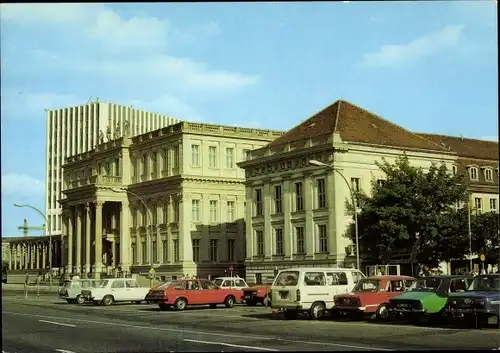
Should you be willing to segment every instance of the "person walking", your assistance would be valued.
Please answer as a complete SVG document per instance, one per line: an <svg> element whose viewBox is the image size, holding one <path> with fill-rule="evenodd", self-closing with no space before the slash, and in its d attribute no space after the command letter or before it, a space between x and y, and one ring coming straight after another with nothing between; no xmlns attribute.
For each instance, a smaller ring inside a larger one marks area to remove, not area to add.
<svg viewBox="0 0 500 353"><path fill-rule="evenodd" d="M39 272L37 278L36 277L37 293L37 298L39 298L40 290L40 285L42 278L41 272Z"/></svg>
<svg viewBox="0 0 500 353"><path fill-rule="evenodd" d="M26 299L28 296L29 279L29 273L26 273L24 285L25 297Z"/></svg>

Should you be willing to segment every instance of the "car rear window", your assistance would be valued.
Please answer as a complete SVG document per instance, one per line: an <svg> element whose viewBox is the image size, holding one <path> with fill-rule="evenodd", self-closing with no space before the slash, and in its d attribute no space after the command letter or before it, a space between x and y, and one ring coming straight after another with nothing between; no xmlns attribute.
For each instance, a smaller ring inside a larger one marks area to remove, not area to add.
<svg viewBox="0 0 500 353"><path fill-rule="evenodd" d="M299 272L297 271L282 271L277 277L275 281L275 285L282 286L295 286L298 284L299 276Z"/></svg>

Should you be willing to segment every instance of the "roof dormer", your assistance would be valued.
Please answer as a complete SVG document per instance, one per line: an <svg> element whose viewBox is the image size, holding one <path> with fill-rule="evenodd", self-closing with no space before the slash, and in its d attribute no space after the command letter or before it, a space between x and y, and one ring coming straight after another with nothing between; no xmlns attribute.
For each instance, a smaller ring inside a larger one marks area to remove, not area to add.
<svg viewBox="0 0 500 353"><path fill-rule="evenodd" d="M481 166L481 170L483 171L484 179L485 181L489 182L493 182L493 168L492 168L489 166Z"/></svg>
<svg viewBox="0 0 500 353"><path fill-rule="evenodd" d="M467 165L467 167L466 167L468 171L470 179L473 180L479 180L478 172L479 166L477 165Z"/></svg>

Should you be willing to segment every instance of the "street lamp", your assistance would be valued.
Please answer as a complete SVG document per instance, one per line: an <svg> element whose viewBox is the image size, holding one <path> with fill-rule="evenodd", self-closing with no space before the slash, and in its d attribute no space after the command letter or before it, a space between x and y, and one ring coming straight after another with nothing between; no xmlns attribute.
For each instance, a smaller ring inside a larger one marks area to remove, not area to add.
<svg viewBox="0 0 500 353"><path fill-rule="evenodd" d="M468 195L467 207L468 209L468 226L469 246L469 260L470 270L471 274L473 270L472 248L472 238L471 219L471 205L470 200L471 198L469 194Z"/></svg>
<svg viewBox="0 0 500 353"><path fill-rule="evenodd" d="M47 231L48 222L46 216L41 210L36 207L32 205L26 204L20 204L14 203L14 207L24 208L23 207L31 208L32 209L41 215L45 221L45 223L43 227L43 232L45 236L46 231L47 232L49 236L49 287L49 291L53 290L52 289L52 236L50 230Z"/></svg>
<svg viewBox="0 0 500 353"><path fill-rule="evenodd" d="M119 193L124 193L122 192L128 193L132 195L138 199L144 206L149 219L150 226L153 226L152 214L144 199L135 193L127 189L117 188L110 188L111 191ZM150 243L150 257L151 263L153 266L153 258L152 253L153 249L152 248L152 237L150 233L149 226L146 227L147 235L149 235Z"/></svg>
<svg viewBox="0 0 500 353"><path fill-rule="evenodd" d="M358 222L357 211L354 193L349 182L342 173L331 165L315 160L310 160L309 163L311 165L328 168L338 173L346 183L350 193L353 208L354 212L355 230L356 248L356 259L357 269L360 270L360 266L359 245Z"/></svg>

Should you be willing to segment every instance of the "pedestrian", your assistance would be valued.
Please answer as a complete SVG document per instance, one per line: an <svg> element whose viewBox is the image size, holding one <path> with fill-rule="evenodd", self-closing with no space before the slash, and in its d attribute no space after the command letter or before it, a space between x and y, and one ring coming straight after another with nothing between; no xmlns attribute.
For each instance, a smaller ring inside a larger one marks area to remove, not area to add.
<svg viewBox="0 0 500 353"><path fill-rule="evenodd" d="M29 273L26 273L24 285L25 294L25 298L29 297L28 296L28 292L29 280Z"/></svg>
<svg viewBox="0 0 500 353"><path fill-rule="evenodd" d="M41 272L39 272L36 280L37 290L37 298L39 298L40 290L40 285L42 278Z"/></svg>

